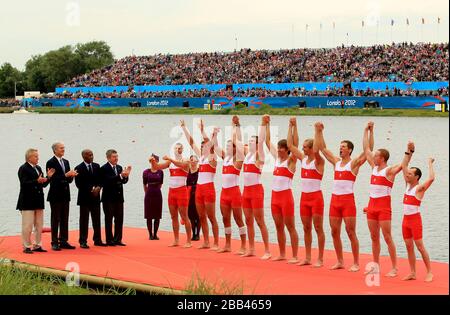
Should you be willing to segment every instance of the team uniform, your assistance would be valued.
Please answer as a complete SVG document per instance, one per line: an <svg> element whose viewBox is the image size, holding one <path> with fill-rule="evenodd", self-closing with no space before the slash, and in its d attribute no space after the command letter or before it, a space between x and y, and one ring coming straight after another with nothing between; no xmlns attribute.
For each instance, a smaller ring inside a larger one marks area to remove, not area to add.
<svg viewBox="0 0 450 315"><path fill-rule="evenodd" d="M288 167L289 158L282 162L277 158L275 163L275 167L273 173L271 207L273 215L282 215L283 217L290 216L294 216L294 201L292 191L292 181L294 174Z"/></svg>
<svg viewBox="0 0 450 315"><path fill-rule="evenodd" d="M241 208L242 204L242 197L241 192L239 186L239 180L240 170L235 167L233 161L233 157L225 157L223 162L222 173L222 189L220 199L220 203L221 205L233 208Z"/></svg>
<svg viewBox="0 0 450 315"><path fill-rule="evenodd" d="M169 167L170 174L169 183L169 187L168 202L169 206L183 207L187 207L189 203L189 197L188 190L186 185L186 181L188 176L188 172L181 168L171 164Z"/></svg>
<svg viewBox="0 0 450 315"><path fill-rule="evenodd" d="M199 160L199 172L196 191L195 196L196 203L202 204L207 203L214 203L216 199L216 195L214 183L214 179L216 171L216 168L211 166L208 160L208 157L204 157L202 156Z"/></svg>
<svg viewBox="0 0 450 315"><path fill-rule="evenodd" d="M393 185L393 181L390 181L386 176L387 167L380 171L378 171L378 166L375 166L372 171L370 186L370 196L369 203L367 209L367 219L371 220L382 221L387 220L391 220L391 216L392 212L391 207L391 193Z"/></svg>
<svg viewBox="0 0 450 315"><path fill-rule="evenodd" d="M261 183L261 169L256 166L256 153L254 154L248 153L245 158L243 163L244 171L244 187L242 199L242 204L243 208L250 209L257 209L264 208L264 191L263 187Z"/></svg>
<svg viewBox="0 0 450 315"><path fill-rule="evenodd" d="M329 215L332 217L356 217L356 208L354 196L354 184L356 180L356 175L352 173L351 168L351 161L342 167L341 165L341 161L338 161L335 165L334 175L334 179L332 195L330 205L330 211Z"/></svg>
<svg viewBox="0 0 450 315"><path fill-rule="evenodd" d="M411 189L408 183L404 196L403 201L403 212L402 233L404 239L411 239L418 240L422 239L422 221L420 211L421 200L417 199L416 194L417 185Z"/></svg>
<svg viewBox="0 0 450 315"><path fill-rule="evenodd" d="M301 189L302 191L300 203L300 216L306 216L310 217L313 215L319 215L323 216L324 208L324 203L323 196L321 188L321 182L324 174L320 174L317 169L315 164L315 160L308 164L307 163L308 158L306 156L301 162Z"/></svg>

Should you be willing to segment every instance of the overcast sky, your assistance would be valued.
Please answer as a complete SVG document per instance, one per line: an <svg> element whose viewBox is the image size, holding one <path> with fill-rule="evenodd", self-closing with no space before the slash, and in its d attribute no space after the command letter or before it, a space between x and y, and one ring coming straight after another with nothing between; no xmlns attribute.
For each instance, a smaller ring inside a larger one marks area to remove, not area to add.
<svg viewBox="0 0 450 315"><path fill-rule="evenodd" d="M406 40L413 41L449 42L449 0L343 0L339 1L323 0L302 1L296 0L228 0L224 1L206 0L45 0L38 1L16 0L2 2L0 24L0 63L9 62L23 71L26 61L32 56L69 44L94 40L103 40L109 43L116 59L132 54L145 55L160 53L175 53L209 51L231 51L236 48L269 49L308 47L330 47L343 44L369 45L379 43L397 42ZM406 24L407 17L411 25ZM440 24L436 23L440 16Z"/></svg>

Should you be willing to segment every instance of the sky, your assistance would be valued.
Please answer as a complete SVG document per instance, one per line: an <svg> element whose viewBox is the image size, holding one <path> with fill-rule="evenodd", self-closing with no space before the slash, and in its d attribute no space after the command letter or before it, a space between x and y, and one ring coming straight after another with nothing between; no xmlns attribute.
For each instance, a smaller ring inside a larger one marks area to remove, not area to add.
<svg viewBox="0 0 450 315"><path fill-rule="evenodd" d="M422 42L449 42L449 0L343 0L339 1L323 0L304 1L296 0L229 0L225 1L207 0L67 0L17 0L12 1L2 1L0 25L0 64L8 62L23 71L29 57L66 45L95 40L104 40L110 45L115 58L121 58L132 54L147 55L162 53L172 53L230 51L243 48L260 49L278 49L332 47L339 45L369 45L403 41Z"/></svg>

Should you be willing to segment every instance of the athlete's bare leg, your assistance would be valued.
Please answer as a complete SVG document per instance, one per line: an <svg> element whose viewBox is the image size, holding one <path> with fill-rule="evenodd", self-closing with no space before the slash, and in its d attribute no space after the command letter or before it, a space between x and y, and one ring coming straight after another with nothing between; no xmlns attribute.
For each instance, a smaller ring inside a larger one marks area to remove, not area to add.
<svg viewBox="0 0 450 315"><path fill-rule="evenodd" d="M174 240L170 247L177 246L179 245L179 230L178 211L177 206L173 205L169 205L169 209L171 217L173 230L174 238Z"/></svg>
<svg viewBox="0 0 450 315"><path fill-rule="evenodd" d="M391 235L391 221L389 220L385 220L379 222L383 235L383 236L388 247L388 249L392 264L392 270L385 276L392 277L396 277L398 273L397 264L396 248Z"/></svg>
<svg viewBox="0 0 450 315"><path fill-rule="evenodd" d="M414 241L416 245L417 248L421 254L423 260L427 270L427 274L425 278L425 282L431 282L433 279L433 275L431 271L431 265L429 256L427 251L426 250L422 239L418 240L416 240Z"/></svg>
<svg viewBox="0 0 450 315"><path fill-rule="evenodd" d="M182 247L188 248L192 247L191 242L191 231L192 233L191 224L188 215L188 210L186 206L184 207L179 207L179 209L178 210L181 217L184 222L186 233L186 242L184 246Z"/></svg>
<svg viewBox="0 0 450 315"><path fill-rule="evenodd" d="M304 234L305 252L305 259L304 259L297 265L302 266L307 265L311 265L311 257L312 237L312 217L308 216L301 216L301 219L303 227Z"/></svg>
<svg viewBox="0 0 450 315"><path fill-rule="evenodd" d="M199 249L203 249L210 248L209 237L209 229L207 220L207 216L205 207L203 203L196 203L196 206L199 217L199 219L203 236L203 243L199 248Z"/></svg>
<svg viewBox="0 0 450 315"><path fill-rule="evenodd" d="M401 280L415 280L416 278L416 257L414 249L414 243L412 238L408 239L404 239L407 251L409 264L410 266L410 274L409 274Z"/></svg>
<svg viewBox="0 0 450 315"><path fill-rule="evenodd" d="M292 250L292 258L288 260L289 265L290 264L295 264L299 262L298 257L298 243L299 241L297 232L295 228L295 216L287 216L289 217L284 217L284 219L285 225L289 233L290 237L291 244Z"/></svg>
<svg viewBox="0 0 450 315"><path fill-rule="evenodd" d="M286 258L285 248L286 246L286 237L284 229L285 227L284 219L282 215L280 214L273 214L272 217L273 217L276 228L277 234L277 238L279 249L279 256L273 258L272 260L277 261L285 260Z"/></svg>
<svg viewBox="0 0 450 315"><path fill-rule="evenodd" d="M331 270L342 269L344 268L343 254L341 237L340 236L341 233L342 219L341 217L331 217L330 215L329 221L330 219L331 235L332 233L333 242L337 258L337 263L330 268Z"/></svg>
<svg viewBox="0 0 450 315"><path fill-rule="evenodd" d="M244 208L243 210L244 212L245 220L247 228L248 238L249 247L247 251L243 256L244 257L250 257L255 255L255 243L254 239L255 239L254 219L253 210L249 208Z"/></svg>
<svg viewBox="0 0 450 315"><path fill-rule="evenodd" d="M266 260L271 258L268 236L268 232L264 219L264 209L260 208L261 209L253 209L253 213L256 221L260 229L265 249L265 253L261 258L261 259Z"/></svg>
<svg viewBox="0 0 450 315"><path fill-rule="evenodd" d="M344 217L345 227L346 225L346 231L351 243L352 250L353 256L353 264L349 269L348 271L352 272L356 272L360 270L359 263L359 242L356 233L356 217Z"/></svg>
<svg viewBox="0 0 450 315"><path fill-rule="evenodd" d="M231 207L224 205L221 204L220 207L224 226L226 242L224 247L218 250L218 253L223 253L232 251L231 250L231 211ZM229 232L230 232L230 233L226 233Z"/></svg>
<svg viewBox="0 0 450 315"><path fill-rule="evenodd" d="M219 230L215 212L215 202L211 203L205 203L205 208L207 216L212 225L212 229L214 240L213 246L211 248L212 250L216 250L216 252L219 248Z"/></svg>
<svg viewBox="0 0 450 315"><path fill-rule="evenodd" d="M314 228L316 232L318 239L318 243L319 251L318 258L317 262L312 266L314 267L322 267L323 265L323 259L325 243L325 234L323 228L323 217L324 216L320 215L313 214L313 220Z"/></svg>
<svg viewBox="0 0 450 315"><path fill-rule="evenodd" d="M232 211L234 219L240 231L245 228L244 222L242 216L242 208L238 207L240 208L232 208ZM241 246L237 254L241 255L245 254L246 248L246 234L244 229L243 231L240 235L241 242Z"/></svg>
<svg viewBox="0 0 450 315"><path fill-rule="evenodd" d="M375 220L368 219L368 226L370 233L372 243L372 247L373 261L374 262L379 266L380 246L380 230L379 221ZM366 275L373 272L373 268L370 270L365 272L365 276Z"/></svg>

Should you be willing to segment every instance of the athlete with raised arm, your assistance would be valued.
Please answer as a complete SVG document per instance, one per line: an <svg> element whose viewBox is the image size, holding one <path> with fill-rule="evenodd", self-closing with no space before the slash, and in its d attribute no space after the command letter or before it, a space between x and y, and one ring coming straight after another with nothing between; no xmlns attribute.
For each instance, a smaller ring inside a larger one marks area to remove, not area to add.
<svg viewBox="0 0 450 315"><path fill-rule="evenodd" d="M434 158L429 158L428 162L429 174L427 179L422 184L419 181L422 175L421 169L414 167L409 168L408 165L414 152L414 143L409 142L402 164L403 173L406 184L406 189L403 200L403 214L402 233L406 245L411 272L403 280L416 280L416 256L414 250L414 244L420 253L427 270L427 274L425 278L425 282L431 282L433 279L430 260L428 253L424 246L422 234L422 220L420 212L420 207L425 193L429 188L435 179L435 174L433 166Z"/></svg>
<svg viewBox="0 0 450 315"><path fill-rule="evenodd" d="M356 208L354 196L354 184L360 168L366 160L365 152L362 152L357 158L353 159L351 157L354 147L353 143L348 140L343 140L340 144L339 157L335 156L326 146L323 135L324 126L322 122L315 123L315 141L326 159L334 166L334 180L329 215L334 247L338 262L330 268L331 270L340 269L344 269L343 248L342 250L341 231L342 221L344 221L347 234L350 239L353 257L353 265L348 269L351 273L359 271L359 242L356 233Z"/></svg>
<svg viewBox="0 0 450 315"><path fill-rule="evenodd" d="M324 202L321 188L321 184L324 172L325 161L321 155L316 142L312 139L306 139L303 143L302 147L303 153L298 147L299 140L296 117L291 117L289 125L289 131L287 141L289 149L295 157L301 161L301 187L300 212L304 233L306 258L297 265L311 265L312 229L313 224L317 235L319 252L317 261L312 267L322 267L325 242L325 236L323 228L323 222Z"/></svg>
<svg viewBox="0 0 450 315"><path fill-rule="evenodd" d="M401 163L391 166L386 165L390 155L389 151L385 149L377 149L373 153L369 143L374 143L374 122L369 122L364 131L363 142L363 146L367 161L372 168L372 172L370 182L370 198L366 214L372 242L373 261L379 265L380 247L380 228L387 245L392 265L392 270L385 276L392 277L398 276L396 248L391 235L391 220L392 216L391 203L391 192L394 182L396 176L402 169ZM372 272L367 270L366 274Z"/></svg>
<svg viewBox="0 0 450 315"><path fill-rule="evenodd" d="M218 226L215 211L216 194L215 192L214 179L216 171L217 159L212 143L205 133L203 121L200 120L199 126L203 139L200 148L198 147L186 126L184 121L181 119L181 127L188 142L195 153L199 157L199 172L195 196L197 209L202 229L203 239L203 243L199 248L201 249L210 248L208 219L211 223L214 240L214 244L211 248L213 250L219 250L219 239Z"/></svg>
<svg viewBox="0 0 450 315"><path fill-rule="evenodd" d="M295 227L294 204L294 200L292 190L292 182L296 169L297 157L289 151L286 138L277 142L277 147L271 142L270 133L270 117L267 116L268 121L266 124L266 137L265 141L270 153L275 160L275 165L273 173L271 204L272 216L274 220L277 232L277 236L280 253L278 257L272 259L276 261L286 259L286 242L285 227L288 231L290 236L292 251L292 258L287 262L293 264L298 263L298 235Z"/></svg>

